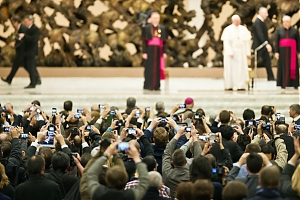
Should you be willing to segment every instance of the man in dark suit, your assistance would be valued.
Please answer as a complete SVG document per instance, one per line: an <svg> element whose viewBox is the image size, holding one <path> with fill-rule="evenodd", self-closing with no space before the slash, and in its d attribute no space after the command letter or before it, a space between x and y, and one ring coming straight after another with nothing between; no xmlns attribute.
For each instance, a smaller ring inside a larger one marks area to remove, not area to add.
<svg viewBox="0 0 300 200"><path fill-rule="evenodd" d="M261 7L259 10L257 19L255 21L252 26L253 40L252 49L254 50L266 41L269 42L268 34L268 30L266 24L263 22L267 19L268 15L268 11L267 8ZM261 58L263 61L266 68L268 77L268 81L274 81L275 79L272 71L271 64L271 60L268 52L272 52L272 48L270 44L267 44L266 46L261 49L257 52L257 56Z"/></svg>
<svg viewBox="0 0 300 200"><path fill-rule="evenodd" d="M16 188L15 193L15 200L22 200L26 199L35 200L60 200L62 199L59 187L55 182L46 179L43 175L45 168L45 161L43 157L38 155L35 155L30 158L27 163L27 169L29 177L29 180L21 184Z"/></svg>
<svg viewBox="0 0 300 200"><path fill-rule="evenodd" d="M24 66L27 70L30 76L30 84L24 89L31 88L35 88L35 86L41 82L40 77L36 68L35 57L37 55L38 51L38 43L40 35L40 31L38 27L33 23L33 15L29 15L24 18L24 23L27 28L27 30L24 35L24 33L20 33L19 36L21 39L23 38L25 44L24 61Z"/></svg>
<svg viewBox="0 0 300 200"><path fill-rule="evenodd" d="M219 129L221 133L223 139L222 143L223 143L224 148L229 150L231 157L233 162L237 162L240 158L243 153L243 152L239 145L235 142L231 140L234 134L234 129L230 126L226 125L222 125ZM214 143L210 151L211 154L214 155L217 160L222 160L222 157L221 150L218 144L216 143Z"/></svg>
<svg viewBox="0 0 300 200"><path fill-rule="evenodd" d="M300 104L294 104L290 106L290 112L289 110L290 117L294 118L293 119L293 121L291 121L297 125L300 125Z"/></svg>
<svg viewBox="0 0 300 200"><path fill-rule="evenodd" d="M15 42L10 43L10 46L14 47L16 51L16 54L10 74L6 77L6 79L1 77L1 80L9 84L10 85L14 77L20 66L24 66L24 56L25 44L23 39L20 39L19 34L23 33L24 34L27 30L27 29L21 22L21 18L18 16L13 16L11 19L13 25L16 30L15 41ZM25 70L27 70L26 67Z"/></svg>

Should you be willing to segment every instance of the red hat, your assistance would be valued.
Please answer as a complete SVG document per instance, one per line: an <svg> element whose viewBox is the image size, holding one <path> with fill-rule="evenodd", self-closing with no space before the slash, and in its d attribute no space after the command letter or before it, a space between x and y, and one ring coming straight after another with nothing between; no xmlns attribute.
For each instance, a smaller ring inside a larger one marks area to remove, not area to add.
<svg viewBox="0 0 300 200"><path fill-rule="evenodd" d="M185 99L185 104L189 104L187 105L192 104L194 103L194 100L190 97L189 97Z"/></svg>

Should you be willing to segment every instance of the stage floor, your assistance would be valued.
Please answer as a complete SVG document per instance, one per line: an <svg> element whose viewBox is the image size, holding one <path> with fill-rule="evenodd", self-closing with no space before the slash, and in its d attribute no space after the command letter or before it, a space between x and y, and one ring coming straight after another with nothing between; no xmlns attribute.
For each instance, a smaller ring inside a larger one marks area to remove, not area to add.
<svg viewBox="0 0 300 200"><path fill-rule="evenodd" d="M253 108L258 116L262 105L274 105L278 107L278 111L288 116L288 109L291 104L300 102L299 90L292 88L284 90L276 86L276 82L273 81L269 82L265 79L257 79L253 90L240 92L234 91L224 91L224 79L198 78L171 78L168 82L162 81L161 91L157 92L143 91L143 78L117 78L42 78L42 85L38 86L34 89L22 89L29 84L29 78L14 78L12 85L8 85L4 82L0 82L0 103L12 102L17 110L22 110L23 106L35 99L39 99L45 110L49 110L54 106L61 110L63 101L70 99L74 102L74 108L81 106L89 108L92 104L110 102L123 110L125 107L126 98L132 96L137 98L137 105L142 106L154 106L157 101L161 100L165 102L168 113L172 107L178 103L182 103L186 97L193 97L195 101L195 108L201 107L210 114L215 114L221 109L233 109L240 116L245 108Z"/></svg>
<svg viewBox="0 0 300 200"><path fill-rule="evenodd" d="M79 94L82 95L89 95L104 94L108 95L127 94L132 94L141 95L146 93L143 89L143 78L77 78L42 78L42 85L38 86L34 89L22 89L29 84L29 78L15 78L10 86L2 81L0 84L0 95L13 95L26 94L49 95L64 95L68 94L75 95ZM168 81L162 81L161 92L146 92L148 94L161 94L166 95L200 93L217 93L221 94L228 93L235 93L247 95L266 94L290 94L299 95L299 90L295 90L294 88L289 88L283 91L280 87L276 87L276 81L268 81L264 79L256 79L253 90L243 92L229 91L224 91L224 79L200 78L172 78Z"/></svg>

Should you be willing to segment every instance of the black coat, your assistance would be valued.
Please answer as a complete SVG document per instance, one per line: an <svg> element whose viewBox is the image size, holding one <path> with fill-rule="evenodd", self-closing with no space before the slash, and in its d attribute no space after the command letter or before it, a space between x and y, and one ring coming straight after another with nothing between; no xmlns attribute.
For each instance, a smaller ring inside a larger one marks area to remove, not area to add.
<svg viewBox="0 0 300 200"><path fill-rule="evenodd" d="M25 32L25 35L23 39L25 43L25 56L33 56L33 57L37 55L38 51L38 43L40 35L40 31L38 27L34 24Z"/></svg>
<svg viewBox="0 0 300 200"><path fill-rule="evenodd" d="M253 24L252 27L253 41L252 48L253 50L259 46L266 41L269 41L268 34L268 30L266 24L258 18L257 18ZM266 51L266 48L262 48L259 52L264 51Z"/></svg>
<svg viewBox="0 0 300 200"><path fill-rule="evenodd" d="M294 122L296 125L300 125L300 117L298 120Z"/></svg>
<svg viewBox="0 0 300 200"><path fill-rule="evenodd" d="M159 192L157 188L149 187L146 194L145 195L142 200L166 200L170 198L164 198L159 196Z"/></svg>
<svg viewBox="0 0 300 200"><path fill-rule="evenodd" d="M57 171L53 171L44 175L49 180L53 181L59 185L60 192L63 198L64 198L66 194L70 191L73 186L78 180L78 178L69 174L65 173L55 172Z"/></svg>
<svg viewBox="0 0 300 200"><path fill-rule="evenodd" d="M228 149L231 156L232 160L233 163L237 162L243 153L242 149L239 146L236 142L230 141L227 140L223 138L223 145L226 150L226 148ZM214 143L210 151L211 154L214 155L217 160L221 160L223 158L222 155L221 151L218 144L216 143Z"/></svg>
<svg viewBox="0 0 300 200"><path fill-rule="evenodd" d="M12 148L9 158L2 158L1 157L0 162L5 168L6 175L8 176L10 183L13 187L15 187L17 186L18 178L18 171L20 167L21 163L22 152L21 151L21 146L17 138L15 138L11 140L11 144Z"/></svg>
<svg viewBox="0 0 300 200"><path fill-rule="evenodd" d="M29 180L21 184L16 188L15 195L15 200L62 200L62 198L60 192L59 187L55 182L48 180L42 175L37 175L29 178Z"/></svg>
<svg viewBox="0 0 300 200"><path fill-rule="evenodd" d="M28 30L27 29L23 24L21 24L19 30L17 32L15 44L16 54L16 58L22 58L24 56L25 46L24 39L19 40L18 38L19 38L18 34L23 33L24 33Z"/></svg>

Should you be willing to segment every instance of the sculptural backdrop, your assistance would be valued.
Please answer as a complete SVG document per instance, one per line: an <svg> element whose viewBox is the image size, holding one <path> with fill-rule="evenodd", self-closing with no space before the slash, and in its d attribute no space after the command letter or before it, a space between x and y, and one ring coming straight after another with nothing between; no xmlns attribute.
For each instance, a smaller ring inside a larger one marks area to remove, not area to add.
<svg viewBox="0 0 300 200"><path fill-rule="evenodd" d="M196 15L195 10L187 11L184 4L186 0L124 0L120 1L114 0L19 0L0 0L0 31L2 24L3 31L0 35L0 41L2 40L0 59L0 66L10 66L14 55L14 50L6 44L12 41L14 35L9 20L12 15L17 14L22 17L28 14L34 14L37 24L41 30L40 49L38 59L38 66L130 66L137 67L142 65L141 50L141 24L144 16L136 14L152 9L161 12L161 22L168 28L170 35L168 43L169 51L168 66L174 67L181 67L186 62L190 68L200 65L207 66L208 58L208 49L212 48L216 55L212 61L214 67L222 67L222 42L215 38L216 31L212 28L214 15L217 19L227 1L235 9L235 13L240 15L244 24L250 29L257 9L261 6L270 6L270 18L267 22L272 34L281 23L275 19L281 19L284 14L294 15L293 20L298 28L300 24L299 13L299 0L250 0L246 1L234 0L202 0L201 6L205 18L203 26L199 29L188 24ZM203 54L193 57L193 53L199 49L198 43L205 33L209 34L206 43L202 48ZM221 30L230 23L230 17L223 25ZM193 38L187 38L186 35L193 35ZM45 49L49 44L51 48ZM234 13L228 13L229 17ZM107 52L104 56L102 52ZM8 35L4 33L12 33Z"/></svg>

